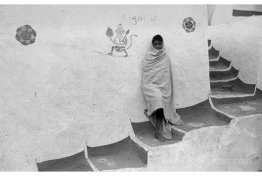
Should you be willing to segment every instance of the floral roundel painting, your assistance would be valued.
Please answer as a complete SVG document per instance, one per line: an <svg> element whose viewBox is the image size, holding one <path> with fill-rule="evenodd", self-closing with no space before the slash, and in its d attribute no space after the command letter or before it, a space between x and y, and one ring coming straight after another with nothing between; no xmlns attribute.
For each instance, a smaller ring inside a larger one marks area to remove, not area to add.
<svg viewBox="0 0 262 176"><path fill-rule="evenodd" d="M16 31L16 40L20 42L21 44L26 45L33 44L35 41L36 36L36 32L32 27L28 25L26 25L19 27Z"/></svg>
<svg viewBox="0 0 262 176"><path fill-rule="evenodd" d="M186 32L191 33L189 32L194 32L195 31L196 23L194 19L190 17L186 18L183 20L182 28L183 27Z"/></svg>

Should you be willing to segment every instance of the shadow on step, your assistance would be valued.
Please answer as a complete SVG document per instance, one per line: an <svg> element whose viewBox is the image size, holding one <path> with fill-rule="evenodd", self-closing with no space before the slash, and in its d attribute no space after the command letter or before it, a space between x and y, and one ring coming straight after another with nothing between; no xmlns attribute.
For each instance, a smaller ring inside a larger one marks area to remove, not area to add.
<svg viewBox="0 0 262 176"><path fill-rule="evenodd" d="M210 48L212 49L209 49L208 53L209 51L209 59L211 60L216 59L219 55L219 51L218 51L213 47Z"/></svg>
<svg viewBox="0 0 262 176"><path fill-rule="evenodd" d="M91 147L87 146L88 157L90 161L98 170L111 170L125 168L137 168L146 167L147 161L147 151L146 151L132 140L130 137L125 138L125 139L113 144L96 147Z"/></svg>
<svg viewBox="0 0 262 176"><path fill-rule="evenodd" d="M92 169L86 160L84 151L81 152L76 154L75 155L60 159L45 161L41 163L37 163L38 171L92 171Z"/></svg>
<svg viewBox="0 0 262 176"><path fill-rule="evenodd" d="M257 88L256 93L254 96L234 98L222 98L218 99L216 98L212 98L212 101L215 107L220 110L229 114L232 115L236 116L236 117L249 115L256 114L262 114L262 91L258 89Z"/></svg>

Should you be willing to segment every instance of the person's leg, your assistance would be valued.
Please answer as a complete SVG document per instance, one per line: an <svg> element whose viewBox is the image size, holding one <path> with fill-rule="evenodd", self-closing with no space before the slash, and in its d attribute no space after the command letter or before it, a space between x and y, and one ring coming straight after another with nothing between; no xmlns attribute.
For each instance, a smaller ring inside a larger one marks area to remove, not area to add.
<svg viewBox="0 0 262 176"><path fill-rule="evenodd" d="M167 123L166 122L164 116L163 109L159 109L155 112L156 117L155 122L156 120L156 136L161 142L165 142L164 141L172 138L172 136L171 132L169 132L166 128Z"/></svg>
<svg viewBox="0 0 262 176"><path fill-rule="evenodd" d="M157 109L159 110L156 110L155 114L156 112L156 127L157 131L159 131L161 127L163 115L162 114L163 110L161 109Z"/></svg>

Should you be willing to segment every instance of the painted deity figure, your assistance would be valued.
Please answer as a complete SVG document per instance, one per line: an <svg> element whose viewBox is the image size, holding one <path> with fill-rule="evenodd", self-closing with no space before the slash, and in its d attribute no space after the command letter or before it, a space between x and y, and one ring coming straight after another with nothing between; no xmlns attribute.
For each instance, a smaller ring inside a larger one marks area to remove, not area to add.
<svg viewBox="0 0 262 176"><path fill-rule="evenodd" d="M116 34L115 37L113 37L114 35L113 31L109 26L106 33L107 37L109 37L110 40L113 44L112 48L110 53L107 54L112 55L114 51L119 52L124 52L126 58L128 55L128 54L126 50L130 48L132 45L132 37L137 35L130 35L130 43L128 47L127 48L128 42L128 40L127 35L128 35L130 31L129 29L126 31L124 30L121 24L120 23L117 27L117 29L115 31Z"/></svg>

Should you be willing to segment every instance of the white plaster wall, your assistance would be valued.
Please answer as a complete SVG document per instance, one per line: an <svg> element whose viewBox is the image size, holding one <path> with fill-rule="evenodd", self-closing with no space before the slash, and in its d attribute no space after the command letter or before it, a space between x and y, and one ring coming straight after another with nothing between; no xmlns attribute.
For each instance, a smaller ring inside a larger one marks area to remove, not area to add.
<svg viewBox="0 0 262 176"><path fill-rule="evenodd" d="M232 120L228 126L216 126L203 128L191 131L184 136L182 141L173 145L159 146L161 147L156 148L149 152L149 157L148 170L153 171L207 171L258 171L262 169L262 137L262 115L253 115L241 117Z"/></svg>
<svg viewBox="0 0 262 176"><path fill-rule="evenodd" d="M228 24L213 26L209 27L209 37L212 41L213 46L220 51L220 55L226 59L230 60L235 68L240 70L239 74L239 78L244 82L250 84L256 84L259 74L259 69L260 63L262 59L261 51L262 45L261 46L262 36L262 17L250 17L242 21L234 22Z"/></svg>
<svg viewBox="0 0 262 176"><path fill-rule="evenodd" d="M262 11L262 6L260 5L250 5L244 4L246 5L215 5L215 7L212 17L211 21L211 25L227 24L233 22L245 20L246 19L251 17L235 17L231 14L233 14L233 9L241 10L256 11Z"/></svg>
<svg viewBox="0 0 262 176"><path fill-rule="evenodd" d="M208 25L210 26L211 25L212 17L216 8L216 5L212 5L214 4L210 5L210 3L208 6L207 4L208 18Z"/></svg>
<svg viewBox="0 0 262 176"><path fill-rule="evenodd" d="M143 121L147 120L144 116L143 111L145 107L140 88L141 84L141 61L153 35L159 33L163 35L171 59L174 77L174 88L176 104L178 108L190 106L201 102L207 99L210 89L209 85L207 49L207 13L206 6L197 6L128 6L0 6L0 45L1 49L0 56L0 88L1 94L0 105L1 137L0 166L1 170L34 170L34 158L40 161L68 156L82 150L85 143L92 146L109 144L120 140L128 136L128 127L130 118L134 121ZM112 45L104 33L109 25L113 30L120 21L125 29L130 29L130 34L135 34L139 36L134 40L132 49L128 50L130 57L110 57L97 54L93 50L109 52ZM15 32L17 28L26 24L31 25L37 32L36 42L32 45L24 46L15 40ZM194 33L186 33L182 27L182 20L189 16L193 17L197 25ZM138 22L135 26L128 18L133 16L143 16L145 20Z"/></svg>
<svg viewBox="0 0 262 176"><path fill-rule="evenodd" d="M232 14L232 5L216 5L213 14L211 22L212 27L214 25L216 25L229 23L231 22L233 17Z"/></svg>
<svg viewBox="0 0 262 176"><path fill-rule="evenodd" d="M233 9L241 10L254 11L262 12L262 5L255 4L257 5L251 4L246 4L244 5L232 5Z"/></svg>

